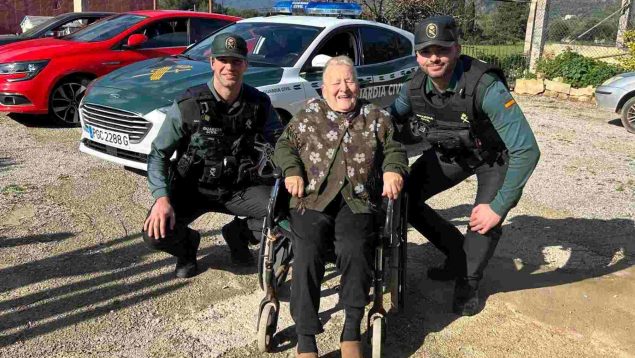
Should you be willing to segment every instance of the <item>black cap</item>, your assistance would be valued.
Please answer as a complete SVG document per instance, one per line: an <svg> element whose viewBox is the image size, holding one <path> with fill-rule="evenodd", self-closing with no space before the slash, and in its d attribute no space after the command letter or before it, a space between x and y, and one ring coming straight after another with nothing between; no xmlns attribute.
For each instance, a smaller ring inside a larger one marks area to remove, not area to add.
<svg viewBox="0 0 635 358"><path fill-rule="evenodd" d="M223 33L218 35L213 39L211 47L212 52L211 54L213 58L222 57L231 57L243 59L246 59L247 53L247 45L244 39L236 34L230 33Z"/></svg>
<svg viewBox="0 0 635 358"><path fill-rule="evenodd" d="M437 16L427 18L415 26L415 51L418 51L428 46L435 45L446 47L449 47L458 42L458 32L456 23L453 17L449 16Z"/></svg>

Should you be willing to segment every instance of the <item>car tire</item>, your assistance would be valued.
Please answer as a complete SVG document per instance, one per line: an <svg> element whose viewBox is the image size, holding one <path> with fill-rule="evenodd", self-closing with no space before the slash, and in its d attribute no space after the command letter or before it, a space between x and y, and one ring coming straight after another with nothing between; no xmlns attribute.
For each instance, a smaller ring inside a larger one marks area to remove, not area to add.
<svg viewBox="0 0 635 358"><path fill-rule="evenodd" d="M621 115L621 121L625 129L630 133L635 133L635 97L632 97L626 102L622 108Z"/></svg>
<svg viewBox="0 0 635 358"><path fill-rule="evenodd" d="M74 127L79 125L79 118L78 107L87 87L90 82L89 78L81 76L75 76L63 80L55 86L50 95L49 102L49 113L54 120L61 125Z"/></svg>

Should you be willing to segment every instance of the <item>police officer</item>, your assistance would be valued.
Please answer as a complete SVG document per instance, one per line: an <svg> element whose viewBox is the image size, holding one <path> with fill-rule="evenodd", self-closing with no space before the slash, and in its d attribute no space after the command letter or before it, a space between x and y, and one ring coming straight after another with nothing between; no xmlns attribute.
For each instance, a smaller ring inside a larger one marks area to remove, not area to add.
<svg viewBox="0 0 635 358"><path fill-rule="evenodd" d="M210 211L228 212L248 219L236 218L222 228L222 234L230 249L232 262L242 265L249 265L254 262L247 245L249 240L253 240L259 236L270 192L270 186L258 185L257 170L262 170L263 156L272 147L282 130L282 125L267 95L250 86L243 83L243 75L248 66L246 41L234 33L218 34L212 41L211 67L213 71L213 80L205 84L189 88L177 99L169 110L157 137L153 142L151 152L148 158L148 183L153 196L156 200L144 224L142 237L149 246L177 257L176 276L184 279L197 273L196 253L200 242L200 234L187 226L203 213ZM176 150L178 160L170 167L170 159Z"/></svg>
<svg viewBox="0 0 635 358"><path fill-rule="evenodd" d="M455 280L453 311L460 315L474 315L481 310L478 295L478 286L486 266L493 254L502 232L501 224L507 214L517 203L521 196L523 188L538 162L540 153L532 131L524 115L507 88L505 77L500 69L470 57L461 54L455 20L449 16L427 18L417 25L415 36L416 57L420 68L404 86L399 96L390 108L391 114L400 122L414 114L427 147L412 166L407 188L410 198L409 223L446 255L446 261L442 267L428 269L428 277L434 280ZM477 179L476 199L470 215L468 229L465 235L426 204L427 199L458 184L475 173Z"/></svg>

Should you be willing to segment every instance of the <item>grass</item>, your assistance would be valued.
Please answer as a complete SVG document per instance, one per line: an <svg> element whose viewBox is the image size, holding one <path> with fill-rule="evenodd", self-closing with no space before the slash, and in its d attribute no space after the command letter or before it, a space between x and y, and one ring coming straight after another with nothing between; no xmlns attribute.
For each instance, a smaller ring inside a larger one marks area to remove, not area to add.
<svg viewBox="0 0 635 358"><path fill-rule="evenodd" d="M15 184L5 186L0 192L5 195L12 194L22 194L26 192L27 188L23 186Z"/></svg>

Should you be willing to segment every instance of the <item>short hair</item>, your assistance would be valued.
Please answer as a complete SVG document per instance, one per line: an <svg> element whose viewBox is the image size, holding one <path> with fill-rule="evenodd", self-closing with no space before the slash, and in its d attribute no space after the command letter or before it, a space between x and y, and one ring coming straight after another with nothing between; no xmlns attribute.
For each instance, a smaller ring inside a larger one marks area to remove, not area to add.
<svg viewBox="0 0 635 358"><path fill-rule="evenodd" d="M324 83L324 77L330 65L345 65L351 67L354 81L358 83L357 73L356 68L353 62L348 56L344 55L340 55L340 56L333 57L327 61L324 67L323 75L322 79Z"/></svg>

